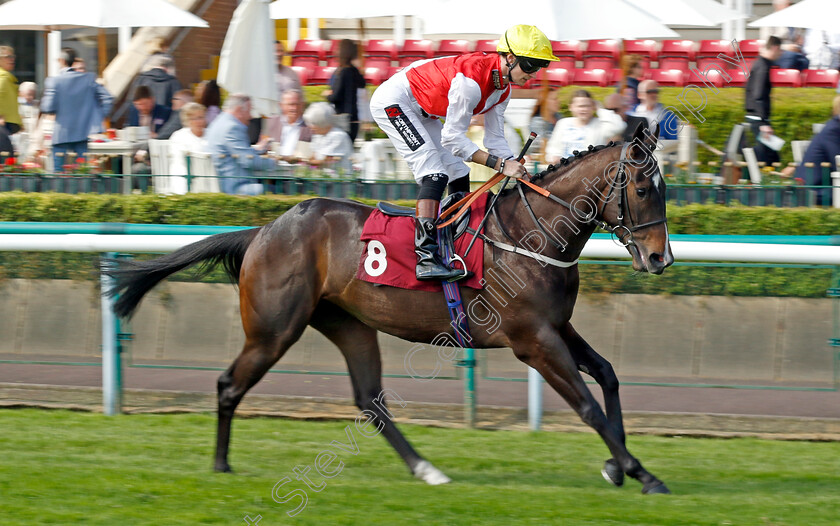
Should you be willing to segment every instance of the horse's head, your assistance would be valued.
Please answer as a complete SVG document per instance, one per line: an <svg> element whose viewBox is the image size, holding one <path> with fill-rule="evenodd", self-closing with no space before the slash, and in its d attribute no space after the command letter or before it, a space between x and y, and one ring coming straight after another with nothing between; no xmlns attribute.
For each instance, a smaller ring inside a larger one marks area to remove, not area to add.
<svg viewBox="0 0 840 526"><path fill-rule="evenodd" d="M632 141L624 144L619 162L611 164L608 168L607 180L612 186L609 200L602 213L603 220L610 226L617 237L626 247L633 259L633 268L638 271L644 271L660 275L674 260L669 241L666 219L666 206L665 183L653 154L658 134L658 127L651 132L639 125L635 131Z"/></svg>

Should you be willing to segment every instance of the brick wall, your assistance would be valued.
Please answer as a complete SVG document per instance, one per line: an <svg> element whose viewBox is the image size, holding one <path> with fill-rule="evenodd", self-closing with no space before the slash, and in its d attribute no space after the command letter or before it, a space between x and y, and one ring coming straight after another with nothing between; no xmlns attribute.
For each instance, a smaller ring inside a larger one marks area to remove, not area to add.
<svg viewBox="0 0 840 526"><path fill-rule="evenodd" d="M210 28L194 28L189 30L173 54L177 70L177 77L186 88L199 82L201 70L211 67L213 57L220 54L226 32L234 11L237 6L237 0L215 0L205 12L199 15L208 22Z"/></svg>

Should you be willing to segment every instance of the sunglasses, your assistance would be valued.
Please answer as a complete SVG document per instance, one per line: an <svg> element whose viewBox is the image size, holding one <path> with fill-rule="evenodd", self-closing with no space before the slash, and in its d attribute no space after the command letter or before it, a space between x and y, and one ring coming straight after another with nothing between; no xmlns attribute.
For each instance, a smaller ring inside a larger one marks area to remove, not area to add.
<svg viewBox="0 0 840 526"><path fill-rule="evenodd" d="M517 57L519 62L518 63L522 71L527 74L534 74L540 69L548 66L549 62L545 60L535 59L527 57Z"/></svg>
<svg viewBox="0 0 840 526"><path fill-rule="evenodd" d="M659 93L659 89L649 89L644 92L647 93L657 94Z"/></svg>

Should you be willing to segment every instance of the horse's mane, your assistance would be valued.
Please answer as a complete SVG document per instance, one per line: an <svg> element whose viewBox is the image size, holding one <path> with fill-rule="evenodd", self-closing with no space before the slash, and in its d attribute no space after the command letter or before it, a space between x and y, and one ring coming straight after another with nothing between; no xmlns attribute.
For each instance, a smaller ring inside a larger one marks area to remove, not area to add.
<svg viewBox="0 0 840 526"><path fill-rule="evenodd" d="M545 169L532 177L532 181L538 181L548 174L561 171L565 172L567 170L562 170L563 168L570 169L576 162L592 153L623 144L621 141L617 142L612 141L605 145L598 145L596 146L590 145L586 151L574 151L572 156L561 159L557 165L551 164Z"/></svg>

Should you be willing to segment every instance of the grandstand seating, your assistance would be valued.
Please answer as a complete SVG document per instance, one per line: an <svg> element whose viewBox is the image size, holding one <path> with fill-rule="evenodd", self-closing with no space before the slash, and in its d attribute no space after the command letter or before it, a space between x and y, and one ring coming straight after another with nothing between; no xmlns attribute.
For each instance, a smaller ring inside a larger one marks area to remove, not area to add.
<svg viewBox="0 0 840 526"><path fill-rule="evenodd" d="M581 42L577 40L567 40L565 41L551 41L553 53L558 57L570 57L576 60L582 60L582 51Z"/></svg>
<svg viewBox="0 0 840 526"><path fill-rule="evenodd" d="M412 58L416 60L428 58L432 58L434 55L434 43L430 40L421 40L409 39L404 41L404 43L402 47L398 49L398 60L402 63L404 58Z"/></svg>
<svg viewBox="0 0 840 526"><path fill-rule="evenodd" d="M471 52L471 43L467 40L461 40L446 39L441 40L435 51L435 56L438 57L462 54Z"/></svg>
<svg viewBox="0 0 840 526"><path fill-rule="evenodd" d="M603 69L577 69L573 72L572 85L591 86L598 86L605 87L610 83L610 78L607 71Z"/></svg>
<svg viewBox="0 0 840 526"><path fill-rule="evenodd" d="M648 78L656 81L661 86L675 86L680 87L685 86L688 74L687 72L679 69L655 69L649 71Z"/></svg>
<svg viewBox="0 0 840 526"><path fill-rule="evenodd" d="M479 52L492 53L496 53L497 51L498 40L496 39L494 40L477 40L475 46L474 51Z"/></svg>
<svg viewBox="0 0 840 526"><path fill-rule="evenodd" d="M373 57L386 58L390 60L397 60L397 45L393 40L377 39L371 39L364 45L364 53L365 57Z"/></svg>
<svg viewBox="0 0 840 526"><path fill-rule="evenodd" d="M771 84L776 87L802 87L802 75L800 71L795 69L770 69L770 76Z"/></svg>
<svg viewBox="0 0 840 526"><path fill-rule="evenodd" d="M840 79L840 71L836 70L805 70L805 86L810 87L819 87L836 88Z"/></svg>
<svg viewBox="0 0 840 526"><path fill-rule="evenodd" d="M717 87L742 87L746 84L745 72L718 58L719 53L731 57L736 56L731 42L723 40L664 40L660 42L645 39L623 41L625 52L643 56L644 78L653 78L664 86L683 86L689 83L701 85L705 80ZM613 40L593 40L589 41L552 41L552 50L561 59L551 63L550 69L544 70L525 87L534 88L539 87L544 76L552 88L568 85L603 86L614 84L621 79L621 71L617 68L620 55L618 42ZM417 60L476 51L495 53L498 40L443 40L438 43L428 40L406 40L401 47L389 39L373 39L364 46L364 75L370 84L378 85L397 71ZM340 40L298 40L291 53L292 65L301 77L302 84L315 85L326 83L338 63L337 52ZM835 88L840 80L840 72L833 70L807 70L803 72L775 69L770 72L774 85L780 87L816 87ZM763 40L741 40L738 47L746 62L750 63L756 59ZM658 68L650 69L651 61L658 61Z"/></svg>

